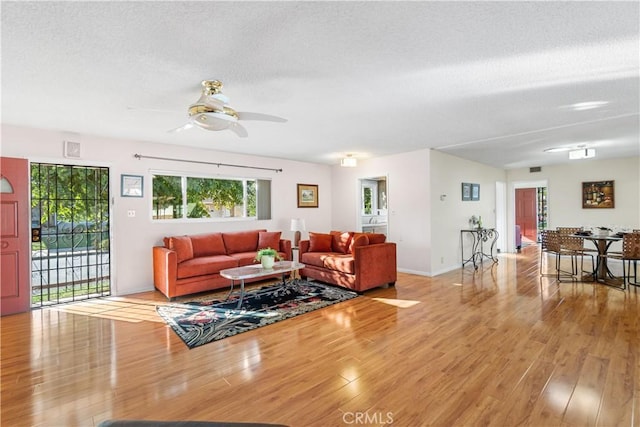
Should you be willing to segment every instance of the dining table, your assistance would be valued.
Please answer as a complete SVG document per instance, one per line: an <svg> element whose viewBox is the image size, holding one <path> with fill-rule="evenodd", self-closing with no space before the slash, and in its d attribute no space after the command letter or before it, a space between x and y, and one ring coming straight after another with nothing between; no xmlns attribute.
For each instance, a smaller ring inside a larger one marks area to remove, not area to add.
<svg viewBox="0 0 640 427"><path fill-rule="evenodd" d="M597 256L596 267L594 273L595 278L597 281L604 282L615 277L610 270L607 263L607 255L612 244L623 239L622 235L616 234L596 234L578 233L571 236L591 241L594 244L597 251Z"/></svg>

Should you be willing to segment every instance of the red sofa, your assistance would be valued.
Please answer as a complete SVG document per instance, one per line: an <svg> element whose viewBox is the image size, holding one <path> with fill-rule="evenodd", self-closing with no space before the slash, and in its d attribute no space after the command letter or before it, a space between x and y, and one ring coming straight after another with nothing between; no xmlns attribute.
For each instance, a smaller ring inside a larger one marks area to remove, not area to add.
<svg viewBox="0 0 640 427"><path fill-rule="evenodd" d="M248 231L211 233L187 236L164 237L164 246L153 246L154 287L171 300L176 297L231 286L231 281L219 275L220 270L253 264L257 250L269 247L277 250L282 258L286 260L292 260L291 240L281 239L281 232L268 232L264 230L252 230Z"/></svg>
<svg viewBox="0 0 640 427"><path fill-rule="evenodd" d="M324 282L341 286L360 292L385 285L395 285L397 277L396 244L387 242L385 234L332 231L328 234L316 233L309 233L309 239L300 241L299 248L300 262L306 266L299 271L303 278L309 277Z"/></svg>

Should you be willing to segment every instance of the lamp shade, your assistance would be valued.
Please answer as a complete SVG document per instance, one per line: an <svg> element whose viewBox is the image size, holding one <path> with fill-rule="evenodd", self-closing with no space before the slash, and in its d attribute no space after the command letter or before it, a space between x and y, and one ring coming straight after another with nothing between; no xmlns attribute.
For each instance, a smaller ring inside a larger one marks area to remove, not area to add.
<svg viewBox="0 0 640 427"><path fill-rule="evenodd" d="M293 231L305 231L305 219L295 218L291 220L291 225L290 230Z"/></svg>

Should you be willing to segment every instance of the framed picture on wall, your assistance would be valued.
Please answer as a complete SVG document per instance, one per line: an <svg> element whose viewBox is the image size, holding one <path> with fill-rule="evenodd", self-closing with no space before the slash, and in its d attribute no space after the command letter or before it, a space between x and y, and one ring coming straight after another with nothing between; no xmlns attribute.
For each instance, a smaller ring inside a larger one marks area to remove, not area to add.
<svg viewBox="0 0 640 427"><path fill-rule="evenodd" d="M471 199L471 184L469 183L462 183L462 201L470 201Z"/></svg>
<svg viewBox="0 0 640 427"><path fill-rule="evenodd" d="M476 201L480 200L480 185L478 184L471 184L471 199L472 201Z"/></svg>
<svg viewBox="0 0 640 427"><path fill-rule="evenodd" d="M613 179L608 181L584 182L582 184L582 209L605 208L615 208L614 189L614 183Z"/></svg>
<svg viewBox="0 0 640 427"><path fill-rule="evenodd" d="M318 192L318 185L308 184L297 184L297 200L298 208L316 208L319 206L318 199L319 201Z"/></svg>
<svg viewBox="0 0 640 427"><path fill-rule="evenodd" d="M131 175L121 174L121 197L143 197L143 176L137 175Z"/></svg>

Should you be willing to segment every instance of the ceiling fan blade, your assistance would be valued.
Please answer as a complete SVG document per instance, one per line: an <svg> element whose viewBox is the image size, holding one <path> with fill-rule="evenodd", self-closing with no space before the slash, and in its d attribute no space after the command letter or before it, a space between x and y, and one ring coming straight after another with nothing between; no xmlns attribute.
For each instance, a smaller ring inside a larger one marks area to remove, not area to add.
<svg viewBox="0 0 640 427"><path fill-rule="evenodd" d="M171 133L177 133L191 128L194 126L193 123L189 122L179 127L172 129L167 132Z"/></svg>
<svg viewBox="0 0 640 427"><path fill-rule="evenodd" d="M246 129L240 124L236 122L234 122L229 125L228 129L235 133L238 136L242 138L248 137L248 134Z"/></svg>
<svg viewBox="0 0 640 427"><path fill-rule="evenodd" d="M266 114L249 112L237 112L238 118L240 120L248 120L267 121L283 123L288 121L288 120L280 117Z"/></svg>

